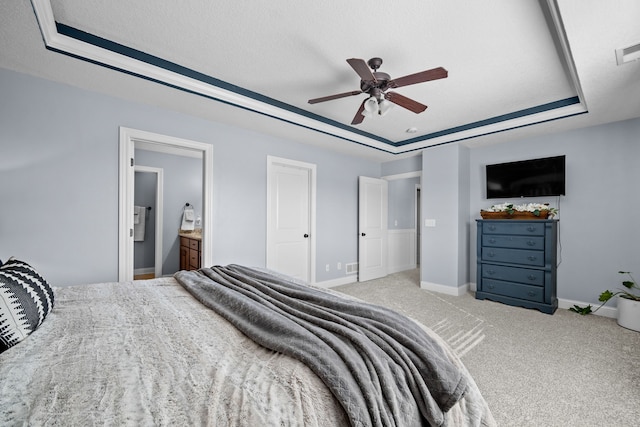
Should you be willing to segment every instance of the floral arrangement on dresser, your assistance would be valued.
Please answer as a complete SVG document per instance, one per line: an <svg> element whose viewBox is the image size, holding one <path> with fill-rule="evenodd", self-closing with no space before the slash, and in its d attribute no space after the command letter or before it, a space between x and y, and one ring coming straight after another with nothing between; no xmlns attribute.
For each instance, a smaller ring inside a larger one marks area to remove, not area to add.
<svg viewBox="0 0 640 427"><path fill-rule="evenodd" d="M483 219L550 219L558 213L558 209L550 207L548 203L543 204L539 203L527 203L523 204L504 203L500 204L494 204L489 209L481 210L481 215Z"/></svg>

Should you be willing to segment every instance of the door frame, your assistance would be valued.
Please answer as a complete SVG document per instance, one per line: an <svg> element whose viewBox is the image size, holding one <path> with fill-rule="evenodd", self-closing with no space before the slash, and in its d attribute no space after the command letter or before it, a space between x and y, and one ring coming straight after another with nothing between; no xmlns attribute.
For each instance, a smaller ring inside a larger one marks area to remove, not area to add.
<svg viewBox="0 0 640 427"><path fill-rule="evenodd" d="M421 264L421 250L422 240L421 215L422 209L420 205L421 201L421 184L415 184L414 195L415 193L415 218L416 240L416 264L419 268Z"/></svg>
<svg viewBox="0 0 640 427"><path fill-rule="evenodd" d="M202 198L203 202L202 213L203 222L202 227L202 265L213 265L213 239L212 235L213 223L213 145L130 128L119 127L119 214L118 281L128 281L133 280L133 243L134 179L134 154L136 148L145 150L154 151L177 155L201 158L203 163L202 175Z"/></svg>
<svg viewBox="0 0 640 427"><path fill-rule="evenodd" d="M164 184L163 169L161 168L151 167L139 165L134 165L134 180L136 172L145 173L152 173L156 175L156 192L155 199L156 203L155 216L155 233L154 257L154 275L156 278L162 276L162 268L163 260L162 256L163 244L163 204Z"/></svg>
<svg viewBox="0 0 640 427"><path fill-rule="evenodd" d="M316 192L317 179L316 174L316 165L309 163L268 155L267 158L267 187L266 218L266 236L265 265L268 269L269 264L271 241L273 238L270 225L273 219L271 213L271 185L273 166L280 165L304 169L308 170L309 174L309 210L310 238L309 265L309 284L315 284L316 276Z"/></svg>

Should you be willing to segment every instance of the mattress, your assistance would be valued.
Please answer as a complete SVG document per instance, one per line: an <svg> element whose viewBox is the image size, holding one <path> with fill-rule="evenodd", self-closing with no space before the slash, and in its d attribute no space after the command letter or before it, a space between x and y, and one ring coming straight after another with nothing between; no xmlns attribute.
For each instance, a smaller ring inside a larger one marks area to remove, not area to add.
<svg viewBox="0 0 640 427"><path fill-rule="evenodd" d="M310 426L349 426L350 422L343 408L320 378L307 366L294 358L258 345L226 320L198 301L171 277L152 280L81 285L56 289L56 305L45 322L26 339L0 355L0 425L26 425L73 426L105 425ZM459 360L453 357L468 378L468 389L460 401L447 412L444 425L495 425L491 412L473 380ZM450 352L446 344L429 331Z"/></svg>

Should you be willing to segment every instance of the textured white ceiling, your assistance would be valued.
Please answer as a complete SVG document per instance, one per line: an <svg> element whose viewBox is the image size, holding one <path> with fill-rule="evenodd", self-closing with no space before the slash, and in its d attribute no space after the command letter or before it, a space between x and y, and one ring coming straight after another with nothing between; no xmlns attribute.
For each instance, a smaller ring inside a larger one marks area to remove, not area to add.
<svg viewBox="0 0 640 427"><path fill-rule="evenodd" d="M328 0L311 2L281 0L274 2L193 0L186 2L67 0L50 0L54 21L223 81L251 100L253 109L260 112L264 103L267 116L215 101L45 50L33 10L27 0L2 5L0 66L91 89L313 144L320 144L360 155L385 156L385 150L399 154L438 143L464 139L466 144L499 142L517 137L640 116L639 63L615 66L614 50L640 41L640 2L629 0L591 0L523 1L499 0L472 2L465 0L349 1ZM430 106L424 113L416 114L397 106L384 117L366 118L361 125L349 125L366 94L310 105L308 99L359 89L359 77L346 62L347 57L367 59L376 56L383 58L382 70L394 78L440 66L449 70L448 78L395 89L399 93ZM452 133L447 140L433 140L430 135L464 125L477 130L476 135L491 133L475 123L580 95L588 114L485 136ZM287 110L287 121L271 117L275 105ZM558 9L561 20L558 29L549 17L548 9ZM569 52L561 50L561 40L568 41ZM415 126L419 131L411 136L404 130ZM34 0L34 4L48 4L48 0ZM394 147L414 137L411 144Z"/></svg>

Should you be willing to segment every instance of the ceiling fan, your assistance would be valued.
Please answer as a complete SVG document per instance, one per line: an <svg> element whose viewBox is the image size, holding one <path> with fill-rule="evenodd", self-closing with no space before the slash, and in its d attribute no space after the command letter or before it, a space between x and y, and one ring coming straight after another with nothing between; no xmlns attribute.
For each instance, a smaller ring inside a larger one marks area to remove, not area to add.
<svg viewBox="0 0 640 427"><path fill-rule="evenodd" d="M375 57L366 62L361 59L355 58L347 59L348 63L361 78L360 90L352 91L308 100L308 103L313 104L365 93L369 95L362 103L352 121L352 125L360 124L366 116L371 116L375 114L384 115L391 106L391 102L417 114L423 112L427 106L395 92L387 92L388 89L401 87L448 77L448 71L440 67L393 79L386 73L378 71L383 59Z"/></svg>

